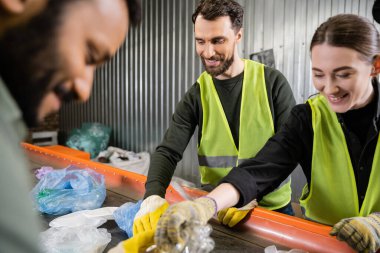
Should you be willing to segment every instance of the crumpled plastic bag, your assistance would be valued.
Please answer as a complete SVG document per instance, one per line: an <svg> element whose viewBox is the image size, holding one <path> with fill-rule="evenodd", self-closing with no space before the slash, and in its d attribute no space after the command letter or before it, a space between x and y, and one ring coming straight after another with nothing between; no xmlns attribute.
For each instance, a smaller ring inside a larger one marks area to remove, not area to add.
<svg viewBox="0 0 380 253"><path fill-rule="evenodd" d="M298 249L291 249L290 251L282 250L277 250L276 246L274 245L270 245L272 246L269 246L264 249L265 253L307 253L307 251L305 251Z"/></svg>
<svg viewBox="0 0 380 253"><path fill-rule="evenodd" d="M139 211L142 201L143 200L139 200L139 201L135 203L131 202L128 202L124 204L114 211L113 216L114 214L115 221L119 227L121 229L126 232L129 238L133 236L133 224L136 213Z"/></svg>
<svg viewBox="0 0 380 253"><path fill-rule="evenodd" d="M47 166L42 166L42 167L36 170L35 173L36 178L40 180L47 174L54 170L54 168Z"/></svg>
<svg viewBox="0 0 380 253"><path fill-rule="evenodd" d="M118 208L116 207L103 207L98 209L88 210L84 210L75 212L61 216L52 220L49 224L50 227L65 227L69 228L90 226L91 227L98 227L102 225L109 220L114 220L113 212Z"/></svg>
<svg viewBox="0 0 380 253"><path fill-rule="evenodd" d="M62 227L58 228L51 228L41 233L40 234L39 241L43 252L46 253L102 253L108 244L111 240L111 234L107 232L107 229L103 228L98 229L95 227L81 227L71 228Z"/></svg>
<svg viewBox="0 0 380 253"><path fill-rule="evenodd" d="M147 175L149 169L150 161L150 156L148 152L135 153L131 151L124 150L116 147L108 146L107 150L101 151L98 155L96 161L104 163L109 163L113 166L118 168L136 173L144 175Z"/></svg>
<svg viewBox="0 0 380 253"><path fill-rule="evenodd" d="M99 123L83 123L81 128L72 130L66 143L67 146L71 148L83 151L90 153L91 158L95 158L99 153L101 151L107 148L111 133L111 128Z"/></svg>
<svg viewBox="0 0 380 253"><path fill-rule="evenodd" d="M51 171L43 177L34 188L32 191L32 195L39 211L45 213L55 215L60 215L72 212L83 210L99 208L104 202L106 195L104 176L89 169L79 169L73 166L64 169Z"/></svg>

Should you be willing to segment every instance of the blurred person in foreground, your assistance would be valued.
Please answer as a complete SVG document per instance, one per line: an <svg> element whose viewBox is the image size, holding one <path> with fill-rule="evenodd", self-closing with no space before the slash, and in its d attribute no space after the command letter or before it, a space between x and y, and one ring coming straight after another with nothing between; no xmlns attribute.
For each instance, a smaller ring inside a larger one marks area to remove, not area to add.
<svg viewBox="0 0 380 253"><path fill-rule="evenodd" d="M26 129L37 125L48 115L58 111L62 103L75 100L85 102L90 96L95 68L113 56L126 37L130 24L135 25L140 21L140 3L136 0L0 0L0 158L1 162L0 169L0 252L25 253L39 252L37 241L40 227L37 215L33 210L31 200L28 193L31 188L30 174L26 159L20 145L26 134Z"/></svg>

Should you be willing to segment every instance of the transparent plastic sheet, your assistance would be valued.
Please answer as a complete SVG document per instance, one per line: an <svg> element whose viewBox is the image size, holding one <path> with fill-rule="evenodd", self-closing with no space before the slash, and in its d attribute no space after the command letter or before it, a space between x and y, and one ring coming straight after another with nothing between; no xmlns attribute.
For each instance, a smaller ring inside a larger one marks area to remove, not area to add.
<svg viewBox="0 0 380 253"><path fill-rule="evenodd" d="M143 200L139 200L139 201L135 203L132 202L128 202L124 204L114 211L113 216L114 214L115 221L119 227L120 229L124 230L127 234L129 238L133 236L133 224L136 213L139 211L142 201Z"/></svg>
<svg viewBox="0 0 380 253"><path fill-rule="evenodd" d="M209 224L201 225L195 222L191 222L182 232L182 238L186 238L185 241L186 241L185 245L177 244L178 245L173 245L168 249L166 246L164 251L160 246L154 245L148 248L145 252L164 253L208 253L212 251L215 247L215 243L211 236L212 228Z"/></svg>
<svg viewBox="0 0 380 253"><path fill-rule="evenodd" d="M56 215L60 215L77 211L99 208L104 202L106 195L106 190L104 180L104 176L89 169L79 169L73 166L68 166L70 167L60 170L55 170L48 173L39 181L32 191L32 195L39 211L45 213Z"/></svg>
<svg viewBox="0 0 380 253"><path fill-rule="evenodd" d="M54 168L48 166L44 166L39 169L38 168L35 172L35 175L38 180L40 180L47 174L54 170Z"/></svg>
<svg viewBox="0 0 380 253"><path fill-rule="evenodd" d="M276 246L275 245L271 245L271 246L266 247L264 251L266 253L307 253L307 251L305 251L298 249L293 249L289 251L283 250L277 250Z"/></svg>
<svg viewBox="0 0 380 253"><path fill-rule="evenodd" d="M46 253L99 253L103 252L106 247L111 240L111 234L107 232L107 230L103 228L98 229L95 227L83 227L69 228L61 227L59 228L51 228L41 233L40 234L40 244L43 252Z"/></svg>
<svg viewBox="0 0 380 253"><path fill-rule="evenodd" d="M56 218L49 223L49 227L68 227L66 228L75 227L98 227L100 226L109 220L114 220L113 212L118 208L116 207L104 207L99 209L87 210L79 211L64 215Z"/></svg>

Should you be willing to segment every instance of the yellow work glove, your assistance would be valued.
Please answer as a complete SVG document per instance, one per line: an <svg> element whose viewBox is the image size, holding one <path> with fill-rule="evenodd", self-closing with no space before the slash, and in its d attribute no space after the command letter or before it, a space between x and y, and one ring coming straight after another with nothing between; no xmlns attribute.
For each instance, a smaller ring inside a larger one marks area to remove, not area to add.
<svg viewBox="0 0 380 253"><path fill-rule="evenodd" d="M169 251L174 248L181 250L185 247L188 236L188 228L191 224L206 225L209 219L216 213L217 207L214 199L207 197L202 197L192 201L186 201L175 204L169 207L158 222L154 240L159 249L165 251Z"/></svg>
<svg viewBox="0 0 380 253"><path fill-rule="evenodd" d="M335 224L330 233L330 235L336 236L338 240L344 241L348 244L354 249L360 252L375 252L380 249L380 213L373 213L366 217L355 217L351 218L343 219L339 222Z"/></svg>
<svg viewBox="0 0 380 253"><path fill-rule="evenodd" d="M240 208L230 207L232 208L226 208L218 212L218 218L219 222L230 227L234 226L238 223L251 212L254 208L258 206L256 199L246 205Z"/></svg>
<svg viewBox="0 0 380 253"><path fill-rule="evenodd" d="M138 235L134 236L127 240L121 242L115 247L111 249L108 253L141 253L145 252L147 248L154 244L154 230L150 230L138 234Z"/></svg>
<svg viewBox="0 0 380 253"><path fill-rule="evenodd" d="M142 232L151 230L155 230L158 221L161 216L169 206L168 202L164 199L157 195L152 195L145 199L142 203L140 209L136 214L133 225L133 234L134 236Z"/></svg>

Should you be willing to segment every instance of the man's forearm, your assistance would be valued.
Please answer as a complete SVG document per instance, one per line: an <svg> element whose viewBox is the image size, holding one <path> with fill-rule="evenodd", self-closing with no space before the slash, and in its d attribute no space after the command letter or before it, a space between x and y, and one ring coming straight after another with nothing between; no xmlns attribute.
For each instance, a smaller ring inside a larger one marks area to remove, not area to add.
<svg viewBox="0 0 380 253"><path fill-rule="evenodd" d="M144 197L144 199L152 195L158 195L163 198L165 198L166 189L170 182L174 172L176 165L175 161L171 161L167 156L166 152L161 150L157 150L152 156L151 162L148 174L147 181L145 185L146 191Z"/></svg>

